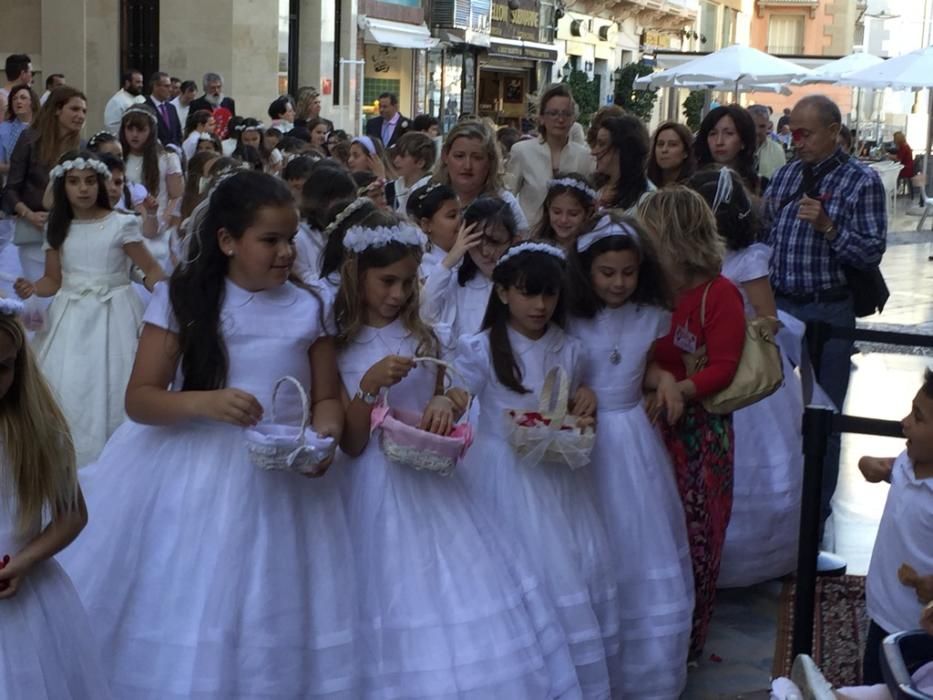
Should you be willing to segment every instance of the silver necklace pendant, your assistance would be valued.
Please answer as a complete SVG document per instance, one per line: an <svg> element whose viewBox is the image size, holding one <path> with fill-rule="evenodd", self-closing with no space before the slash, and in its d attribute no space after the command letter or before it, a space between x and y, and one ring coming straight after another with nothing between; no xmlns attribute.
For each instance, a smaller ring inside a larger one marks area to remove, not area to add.
<svg viewBox="0 0 933 700"><path fill-rule="evenodd" d="M617 347L612 350L609 356L609 359L612 364L617 365L621 362L621 356Z"/></svg>

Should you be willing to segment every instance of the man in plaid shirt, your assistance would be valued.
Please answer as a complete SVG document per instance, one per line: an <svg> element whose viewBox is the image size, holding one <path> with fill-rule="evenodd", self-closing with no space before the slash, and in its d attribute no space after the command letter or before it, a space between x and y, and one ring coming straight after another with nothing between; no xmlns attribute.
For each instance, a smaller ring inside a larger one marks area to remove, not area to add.
<svg viewBox="0 0 933 700"><path fill-rule="evenodd" d="M765 217L768 243L772 247L771 280L778 307L805 322L820 320L839 326L854 327L855 319L852 297L842 265L866 270L879 263L886 248L887 222L885 190L877 173L857 160L849 158L836 143L841 124L841 114L835 103L823 96L808 96L798 102L789 117L797 160L776 171L764 196ZM821 359L820 383L841 412L849 381L852 342L834 338L826 344ZM825 462L822 495L822 519L824 523L830 512L830 502L838 479L840 436L836 434L830 438Z"/></svg>

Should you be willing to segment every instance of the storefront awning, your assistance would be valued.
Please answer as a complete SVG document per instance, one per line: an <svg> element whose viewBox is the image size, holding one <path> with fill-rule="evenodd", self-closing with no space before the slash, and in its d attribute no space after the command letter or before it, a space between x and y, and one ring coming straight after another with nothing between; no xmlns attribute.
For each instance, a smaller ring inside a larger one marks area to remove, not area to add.
<svg viewBox="0 0 933 700"><path fill-rule="evenodd" d="M429 49L435 47L439 41L432 37L429 28L423 23L418 25L373 18L361 15L359 19L359 26L364 32L364 43L410 49Z"/></svg>
<svg viewBox="0 0 933 700"><path fill-rule="evenodd" d="M486 48L490 47L490 38L489 34L469 30L445 29L438 32L440 41L452 44L463 44Z"/></svg>
<svg viewBox="0 0 933 700"><path fill-rule="evenodd" d="M541 61L557 62L558 52L553 45L523 40L510 39L498 37L492 37L488 51L490 55L508 56L514 58L524 58Z"/></svg>

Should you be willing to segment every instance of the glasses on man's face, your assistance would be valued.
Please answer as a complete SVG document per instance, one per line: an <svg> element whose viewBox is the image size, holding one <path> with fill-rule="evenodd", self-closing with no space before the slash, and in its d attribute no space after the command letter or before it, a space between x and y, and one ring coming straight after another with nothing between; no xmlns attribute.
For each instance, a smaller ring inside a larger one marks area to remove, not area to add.
<svg viewBox="0 0 933 700"><path fill-rule="evenodd" d="M574 116L573 112L568 110L547 110L543 112L544 116L551 118L558 118L569 119Z"/></svg>

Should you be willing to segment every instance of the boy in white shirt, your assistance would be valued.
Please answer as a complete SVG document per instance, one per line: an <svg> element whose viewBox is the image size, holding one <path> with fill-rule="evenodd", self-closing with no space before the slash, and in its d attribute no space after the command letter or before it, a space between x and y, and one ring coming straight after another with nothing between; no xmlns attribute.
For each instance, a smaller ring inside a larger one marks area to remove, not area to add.
<svg viewBox="0 0 933 700"><path fill-rule="evenodd" d="M895 459L862 457L858 467L869 482L889 481L891 485L873 551L866 584L867 610L871 620L863 663L863 684L884 683L880 666L880 644L887 635L916 627L924 605L933 597L933 373L927 368L923 385L914 398L910 414L902 420L903 435L907 438L905 451Z"/></svg>

